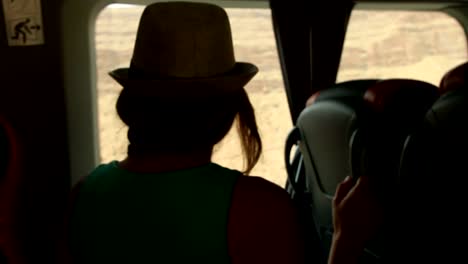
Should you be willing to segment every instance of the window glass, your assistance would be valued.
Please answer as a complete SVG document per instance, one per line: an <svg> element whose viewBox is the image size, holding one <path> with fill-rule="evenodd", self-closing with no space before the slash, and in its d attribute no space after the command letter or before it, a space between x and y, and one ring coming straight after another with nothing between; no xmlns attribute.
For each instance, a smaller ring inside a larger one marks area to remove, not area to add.
<svg viewBox="0 0 468 264"><path fill-rule="evenodd" d="M270 9L226 9L231 22L235 52L237 60L251 62L257 65L260 70L259 74L245 87L255 109L257 119L264 146L263 156L251 175L261 176L279 185L284 186L286 179L284 164L283 152L286 136L292 126L278 58L275 40L271 22ZM127 150L126 126L119 120L115 110L115 103L121 87L108 76L108 72L118 67L127 67L130 61L140 16L144 6L115 5L109 5L99 15L96 22L96 50L97 60L99 125L100 137L100 153L102 162L107 162L124 158ZM214 161L226 167L242 170L243 166L242 154L235 126L228 135L217 147L214 156Z"/></svg>
<svg viewBox="0 0 468 264"><path fill-rule="evenodd" d="M411 78L429 82L438 86L443 75L452 68L467 60L467 41L463 28L455 19L444 13L438 12L394 11L378 11L356 10L352 14L347 33L337 80L338 82L355 79L372 78Z"/></svg>

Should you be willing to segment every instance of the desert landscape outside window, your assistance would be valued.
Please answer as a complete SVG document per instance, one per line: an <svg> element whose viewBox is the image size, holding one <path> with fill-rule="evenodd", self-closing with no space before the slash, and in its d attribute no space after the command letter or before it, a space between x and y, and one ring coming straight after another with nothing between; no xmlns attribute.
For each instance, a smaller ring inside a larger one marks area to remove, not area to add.
<svg viewBox="0 0 468 264"><path fill-rule="evenodd" d="M468 60L467 49L467 41L465 33L461 25L453 17L441 12L401 11L384 11L354 10L351 16L344 45L340 68L338 74L337 81L370 78L410 78L428 82L438 86L443 75L452 68Z"/></svg>
<svg viewBox="0 0 468 264"><path fill-rule="evenodd" d="M347 34L337 81L370 78L412 78L426 81L438 85L443 74L453 67L467 60L466 36L462 28L455 19L443 13L432 12L384 11L357 10L353 12ZM236 59L240 61L248 61L256 64L260 70L259 74L245 87L256 111L257 119L264 146L263 156L251 174L261 176L281 186L285 186L286 178L283 156L285 139L292 126L271 20L271 13L269 9L226 9L231 22ZM126 127L119 119L115 111L115 103L121 87L107 75L108 71L118 67L127 67L130 60L139 19L144 7L131 5L117 5L113 4L102 10L96 21L95 33L98 77L97 83L99 132L101 163L124 158L127 148ZM214 161L229 168L243 169L241 150L235 129L232 129L229 135L219 145L223 147L215 150Z"/></svg>

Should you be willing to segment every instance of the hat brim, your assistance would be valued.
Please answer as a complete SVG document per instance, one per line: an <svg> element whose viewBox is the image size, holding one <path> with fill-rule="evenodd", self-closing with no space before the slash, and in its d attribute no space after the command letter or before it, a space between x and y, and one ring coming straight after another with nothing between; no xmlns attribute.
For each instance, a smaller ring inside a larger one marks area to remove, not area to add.
<svg viewBox="0 0 468 264"><path fill-rule="evenodd" d="M201 78L167 78L163 79L151 78L135 78L130 75L130 68L120 68L109 72L110 76L126 89L133 92L141 95L156 96L177 96L186 95L190 96L224 94L238 91L244 87L258 72L258 68L253 64L241 62L237 62L231 71L224 74L211 77Z"/></svg>

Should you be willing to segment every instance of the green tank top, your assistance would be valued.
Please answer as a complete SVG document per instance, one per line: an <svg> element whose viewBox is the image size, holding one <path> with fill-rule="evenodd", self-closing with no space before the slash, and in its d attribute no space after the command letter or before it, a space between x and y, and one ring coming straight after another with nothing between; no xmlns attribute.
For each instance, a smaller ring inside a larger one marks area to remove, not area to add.
<svg viewBox="0 0 468 264"><path fill-rule="evenodd" d="M166 173L150 174L135 173L119 168L116 161L97 167L88 177L80 188L75 204L71 221L71 247L73 256L79 263L114 264L123 263L127 264L154 263L162 264L171 263L191 263L218 264L231 263L228 252L227 233L228 216L234 186L241 172L224 168L214 163L194 168Z"/></svg>

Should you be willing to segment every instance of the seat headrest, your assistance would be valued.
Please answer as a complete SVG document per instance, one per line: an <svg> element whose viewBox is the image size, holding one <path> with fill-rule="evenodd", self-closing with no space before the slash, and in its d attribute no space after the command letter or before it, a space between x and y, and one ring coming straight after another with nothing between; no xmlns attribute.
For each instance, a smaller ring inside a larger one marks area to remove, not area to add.
<svg viewBox="0 0 468 264"><path fill-rule="evenodd" d="M425 112L438 97L438 88L431 84L421 81L406 79L390 79L388 80L380 81L367 90L364 95L364 99L369 106L375 111L379 113L386 112L402 113L409 112L415 112L416 109L420 109Z"/></svg>
<svg viewBox="0 0 468 264"><path fill-rule="evenodd" d="M310 96L306 102L306 107L310 106L311 105L316 102L317 99L320 93L320 91L319 91L315 93L311 96Z"/></svg>
<svg viewBox="0 0 468 264"><path fill-rule="evenodd" d="M441 81L440 86L440 92L443 93L463 88L463 87L468 88L468 62L463 64L456 67L445 74Z"/></svg>
<svg viewBox="0 0 468 264"><path fill-rule="evenodd" d="M368 89L364 96L364 101L371 110L368 121L362 123L357 135L352 144L352 154L353 175L365 175L376 176L375 184L383 203L393 204L395 188L400 184L399 170L400 155L408 134L417 129L423 122L427 112L433 104L439 97L438 88L431 84L421 81L406 79L389 79L377 83Z"/></svg>
<svg viewBox="0 0 468 264"><path fill-rule="evenodd" d="M358 95L362 95L366 91L368 87L378 82L378 80L374 79L364 79L362 80L355 80L338 83L329 88L315 93L307 100L306 107L310 106L316 102L323 100L334 99L345 99L351 97L355 97Z"/></svg>

